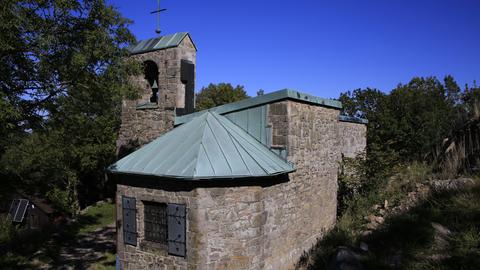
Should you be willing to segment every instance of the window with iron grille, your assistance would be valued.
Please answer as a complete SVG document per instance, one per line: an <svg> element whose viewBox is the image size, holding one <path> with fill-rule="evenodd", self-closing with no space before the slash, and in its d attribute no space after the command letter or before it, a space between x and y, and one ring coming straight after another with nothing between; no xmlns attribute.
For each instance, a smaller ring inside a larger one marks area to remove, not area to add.
<svg viewBox="0 0 480 270"><path fill-rule="evenodd" d="M151 202L144 202L144 220L145 238L146 240L162 244L167 246L167 206L166 204Z"/></svg>

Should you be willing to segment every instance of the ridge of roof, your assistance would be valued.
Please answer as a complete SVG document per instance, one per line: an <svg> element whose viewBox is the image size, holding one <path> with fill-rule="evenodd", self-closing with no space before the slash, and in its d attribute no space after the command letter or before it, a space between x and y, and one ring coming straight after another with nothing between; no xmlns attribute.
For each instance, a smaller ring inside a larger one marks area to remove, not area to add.
<svg viewBox="0 0 480 270"><path fill-rule="evenodd" d="M107 168L107 172L115 174L126 174L145 175L170 178L192 180L223 179L265 177L288 173L295 170L294 165L286 161L228 119L214 112L208 111L199 115L189 122L166 133L150 143L121 159Z"/></svg>
<svg viewBox="0 0 480 270"><path fill-rule="evenodd" d="M153 51L165 49L179 46L183 39L188 36L192 42L192 43L196 50L197 50L196 46L190 36L189 32L179 32L167 35L148 39L140 41L128 47L127 48L131 55L139 54Z"/></svg>
<svg viewBox="0 0 480 270"><path fill-rule="evenodd" d="M340 101L331 99L325 99L305 93L290 89L284 89L263 95L249 98L235 102L222 105L208 109L209 111L213 111L221 115L228 113L262 105L286 99L295 100L321 106L337 109L341 109L342 105ZM205 112L206 110L175 117L175 125L179 125L188 122L200 114Z"/></svg>

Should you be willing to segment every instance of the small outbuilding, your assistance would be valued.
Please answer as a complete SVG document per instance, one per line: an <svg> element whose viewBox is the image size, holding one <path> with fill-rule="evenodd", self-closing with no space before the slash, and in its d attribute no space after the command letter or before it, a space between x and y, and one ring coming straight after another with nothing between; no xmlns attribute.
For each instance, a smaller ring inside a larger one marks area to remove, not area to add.
<svg viewBox="0 0 480 270"><path fill-rule="evenodd" d="M55 213L54 209L44 200L37 197L16 195L11 201L9 209L9 214L10 218L14 224L20 224L26 228L34 230L37 229L41 229L50 226L54 223Z"/></svg>
<svg viewBox="0 0 480 270"><path fill-rule="evenodd" d="M282 90L213 108L207 111L193 112L193 92L196 48L187 32L140 42L132 51L132 57L145 63L145 77L132 78L138 85L141 97L137 100L124 100L122 104L122 124L117 145L122 158L108 168L108 177L117 182L117 255L121 269L291 269L303 253L313 246L335 223L336 218L339 163L343 156L353 156L365 148L366 120L340 117L341 103L288 89ZM124 152L134 141L144 146L129 154Z"/></svg>

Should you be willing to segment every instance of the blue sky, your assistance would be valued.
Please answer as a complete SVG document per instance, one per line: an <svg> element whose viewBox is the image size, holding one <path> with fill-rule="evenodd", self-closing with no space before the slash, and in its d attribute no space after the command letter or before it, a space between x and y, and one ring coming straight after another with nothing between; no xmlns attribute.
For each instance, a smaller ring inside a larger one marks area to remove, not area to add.
<svg viewBox="0 0 480 270"><path fill-rule="evenodd" d="M161 0L162 7L169 9L161 14L161 24L162 34L186 31L190 33L198 49L197 58L196 91L210 83L227 82L244 85L249 95L254 95L259 88L269 92L285 88L290 88L329 98L337 98L340 92L357 88L374 87L388 92L399 83L407 83L413 76L435 76L442 78L448 74L453 75L461 86L476 80L480 83L480 0L349 0L250 1L214 0L209 1L187 0ZM155 16L149 12L156 9L156 0L109 0L124 16L134 21L130 28L139 40L155 36Z"/></svg>

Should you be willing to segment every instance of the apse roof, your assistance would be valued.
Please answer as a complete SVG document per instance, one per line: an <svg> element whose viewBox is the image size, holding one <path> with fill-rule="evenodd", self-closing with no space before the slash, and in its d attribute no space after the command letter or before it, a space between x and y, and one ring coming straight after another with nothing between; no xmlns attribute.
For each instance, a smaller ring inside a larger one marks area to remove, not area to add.
<svg viewBox="0 0 480 270"><path fill-rule="evenodd" d="M172 130L136 151L118 161L107 169L110 173L144 175L183 179L187 180L263 177L288 173L295 170L294 166L283 159L260 142L225 117L210 111L206 111L188 122Z"/></svg>
<svg viewBox="0 0 480 270"><path fill-rule="evenodd" d="M136 44L127 48L131 54L138 54L158 50L179 46L182 41L185 37L190 35L186 32L181 32L177 33L154 38L149 39L140 41Z"/></svg>

